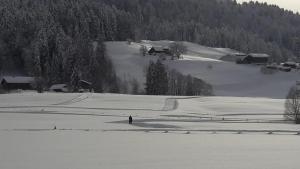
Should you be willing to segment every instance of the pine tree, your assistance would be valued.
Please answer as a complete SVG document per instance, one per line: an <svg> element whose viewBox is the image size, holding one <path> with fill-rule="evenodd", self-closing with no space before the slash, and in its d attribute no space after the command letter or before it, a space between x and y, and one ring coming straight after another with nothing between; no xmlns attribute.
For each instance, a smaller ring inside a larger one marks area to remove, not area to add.
<svg viewBox="0 0 300 169"><path fill-rule="evenodd" d="M77 67L74 67L73 70L71 77L71 81L70 82L72 91L74 92L78 92L80 87L79 85L80 77L79 72Z"/></svg>
<svg viewBox="0 0 300 169"><path fill-rule="evenodd" d="M165 67L159 60L155 63L151 61L148 68L146 78L146 86L145 91L146 89L146 94L151 95L166 95L168 91L168 75Z"/></svg>
<svg viewBox="0 0 300 169"><path fill-rule="evenodd" d="M32 68L33 66L33 73L35 80L35 87L38 93L42 93L43 91L44 85L44 81L42 77L41 65L40 56L39 50L37 45L35 45L34 48L33 63Z"/></svg>
<svg viewBox="0 0 300 169"><path fill-rule="evenodd" d="M150 61L146 74L146 79L145 90L147 95L151 95L155 93L155 83L154 85L155 81L155 66L154 62Z"/></svg>
<svg viewBox="0 0 300 169"><path fill-rule="evenodd" d="M155 69L156 79L157 90L156 94L159 95L166 95L168 90L168 75L165 67L161 62L159 59L156 63Z"/></svg>

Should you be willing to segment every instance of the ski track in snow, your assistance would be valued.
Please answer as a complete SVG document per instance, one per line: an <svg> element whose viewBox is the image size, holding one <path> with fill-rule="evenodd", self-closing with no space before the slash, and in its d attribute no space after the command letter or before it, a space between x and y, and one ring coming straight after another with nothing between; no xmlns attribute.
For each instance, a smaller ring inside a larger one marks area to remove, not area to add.
<svg viewBox="0 0 300 169"><path fill-rule="evenodd" d="M248 130L228 129L224 130L220 129L204 129L206 130L193 129L189 130L185 129L115 129L113 130L104 130L102 131L119 132L155 132L170 133L174 132L175 133L181 132L183 134L197 134L201 133L224 134L225 133L230 134L259 134L278 135L294 135L298 136L300 135L300 131L296 130Z"/></svg>
<svg viewBox="0 0 300 169"><path fill-rule="evenodd" d="M97 129L84 128L80 129L72 128L52 129L43 128L37 129L39 128L34 128L30 129L1 129L1 131L30 132L61 132L70 131L68 132L74 131L95 132L138 132L155 133L159 132L164 133L168 133L173 134L171 133L178 134L199 134L203 133L220 134L258 134L279 135L293 135L298 136L300 135L300 131L296 130L248 130L228 129L223 130L221 129L202 129L204 130L196 129L189 129L191 130L183 129L173 129L169 128L165 129L113 129L109 130Z"/></svg>
<svg viewBox="0 0 300 169"><path fill-rule="evenodd" d="M80 102L89 98L90 97L90 93L86 94L78 95L78 96L73 98L70 100L64 101L59 103L53 104L51 105L68 105Z"/></svg>
<svg viewBox="0 0 300 169"><path fill-rule="evenodd" d="M86 100L92 96L85 94L74 97L70 100L64 101L62 102L49 105L41 106L4 106L0 107L0 109L15 108L57 108L70 109L74 109L101 110L126 110L149 111L172 111L177 109L178 107L178 103L177 99L192 99L196 97L177 98L166 98L163 107L160 109L151 109L131 108L132 109L124 108L101 108L85 107L67 106L68 105L69 105L80 102Z"/></svg>

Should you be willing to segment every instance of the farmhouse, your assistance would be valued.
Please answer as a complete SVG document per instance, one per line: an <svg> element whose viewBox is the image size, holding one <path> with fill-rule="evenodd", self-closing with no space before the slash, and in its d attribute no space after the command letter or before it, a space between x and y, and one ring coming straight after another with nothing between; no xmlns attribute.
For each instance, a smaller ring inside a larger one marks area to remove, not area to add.
<svg viewBox="0 0 300 169"><path fill-rule="evenodd" d="M267 64L268 61L270 57L268 54L252 53L249 54L245 56L245 57L238 60L237 61L238 64Z"/></svg>
<svg viewBox="0 0 300 169"><path fill-rule="evenodd" d="M169 48L163 47L151 47L149 51L148 52L149 55L164 54L170 55L171 53Z"/></svg>
<svg viewBox="0 0 300 169"><path fill-rule="evenodd" d="M3 76L1 80L1 84L5 90L10 90L19 89L28 90L32 89L32 84L34 83L34 79L33 77L19 76Z"/></svg>

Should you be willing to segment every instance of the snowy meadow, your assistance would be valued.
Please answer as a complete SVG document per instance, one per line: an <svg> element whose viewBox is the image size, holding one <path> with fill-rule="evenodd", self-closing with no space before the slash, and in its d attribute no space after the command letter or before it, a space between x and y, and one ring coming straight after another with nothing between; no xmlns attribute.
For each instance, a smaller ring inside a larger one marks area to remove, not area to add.
<svg viewBox="0 0 300 169"><path fill-rule="evenodd" d="M158 168L221 168L270 168L274 169L289 168L297 168L297 158L300 127L283 119L284 99L232 97L179 97L157 96L140 96L109 94L64 94L46 93L42 94L28 93L16 94L0 95L0 147L1 151L0 168L10 169L21 168L29 169L36 168L88 168L92 169L101 168ZM128 119L129 114L133 116L133 125L128 125Z"/></svg>

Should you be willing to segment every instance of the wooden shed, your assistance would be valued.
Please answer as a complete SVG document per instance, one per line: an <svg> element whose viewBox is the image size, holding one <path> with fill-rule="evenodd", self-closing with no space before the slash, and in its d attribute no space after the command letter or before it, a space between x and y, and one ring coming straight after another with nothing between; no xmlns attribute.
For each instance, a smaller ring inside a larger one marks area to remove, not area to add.
<svg viewBox="0 0 300 169"><path fill-rule="evenodd" d="M164 54L170 55L171 53L169 48L165 47L151 47L149 51L148 52L149 55Z"/></svg>
<svg viewBox="0 0 300 169"><path fill-rule="evenodd" d="M32 84L34 83L34 79L33 77L19 76L3 76L1 80L1 84L5 90L13 90L18 89L29 90L33 89Z"/></svg>

